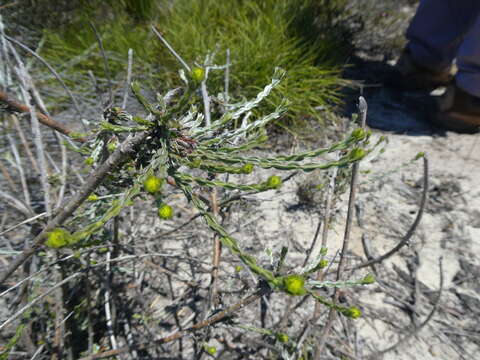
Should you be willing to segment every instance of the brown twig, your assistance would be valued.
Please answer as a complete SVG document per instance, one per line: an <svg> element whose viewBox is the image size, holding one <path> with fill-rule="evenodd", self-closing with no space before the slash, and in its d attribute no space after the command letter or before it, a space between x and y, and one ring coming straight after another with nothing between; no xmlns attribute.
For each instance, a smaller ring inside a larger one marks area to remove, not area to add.
<svg viewBox="0 0 480 360"><path fill-rule="evenodd" d="M14 44L18 46L38 60L48 68L48 69L60 83L71 99L74 107L79 116L81 117L82 113L78 104L73 94L70 90L57 72L44 58L39 55L34 51L19 41L4 34L2 34L5 39Z"/></svg>
<svg viewBox="0 0 480 360"><path fill-rule="evenodd" d="M349 198L346 223L343 244L337 269L336 276L336 281L340 280L345 269L346 256L348 251L350 240L350 233L353 221L357 188L359 168L359 162L355 162L352 167L352 173L350 185L350 194ZM329 311L327 322L322 330L322 333L315 349L316 356L319 357L336 316L336 310L332 307ZM367 108L367 104L364 98L360 95L358 108L359 110L359 115L361 122L361 127L365 128L366 124ZM335 288L333 296L333 304L337 303L339 296L338 289Z"/></svg>
<svg viewBox="0 0 480 360"><path fill-rule="evenodd" d="M27 106L13 99L7 94L4 92L0 91L0 103L7 105L7 111L12 112L16 112L24 114L31 114L31 109ZM36 112L39 122L71 138L73 131L72 131L53 119L39 112ZM84 138L73 138L73 140L84 143L88 140Z"/></svg>
<svg viewBox="0 0 480 360"><path fill-rule="evenodd" d="M219 269L221 258L221 242L219 237L216 233L214 237L212 265L211 280L210 297L209 302L211 306L217 307L219 303L218 294L218 281ZM219 206L217 196L217 189L213 188L211 194L211 205L212 211L215 217L218 217L219 211Z"/></svg>
<svg viewBox="0 0 480 360"><path fill-rule="evenodd" d="M108 82L109 100L109 105L107 106L112 106L114 101L113 88L113 84L111 79L110 72L108 64L108 60L104 49L103 42L99 33L96 27L92 21L89 21L89 24L93 31L96 39L99 45L100 51L103 59L104 65L104 70L105 76Z"/></svg>
<svg viewBox="0 0 480 360"><path fill-rule="evenodd" d="M21 254L16 257L4 273L0 274L0 285L20 266L43 245L46 240L46 234L56 228L62 225L96 188L103 180L107 176L109 172L120 164L133 153L135 147L146 139L149 133L147 132L142 132L133 136L129 136L115 151L108 159L93 172L75 195L61 207L61 210L33 240L31 246L24 249Z"/></svg>
<svg viewBox="0 0 480 360"><path fill-rule="evenodd" d="M30 192L27 183L27 181L24 169L19 152L18 151L14 138L9 134L7 134L7 138L10 144L11 149L11 153L12 153L16 162L18 174L22 188L24 196L25 203L32 213L35 213L31 208L31 201Z"/></svg>
<svg viewBox="0 0 480 360"><path fill-rule="evenodd" d="M40 169L34 157L29 145L28 140L27 140L24 132L18 120L18 117L13 114L10 117L17 131L23 146L26 154L30 162L37 173L40 173Z"/></svg>
<svg viewBox="0 0 480 360"><path fill-rule="evenodd" d="M0 171L1 171L3 176L7 181L9 185L11 190L15 193L18 189L10 174L5 166L1 161L0 163Z"/></svg>
<svg viewBox="0 0 480 360"><path fill-rule="evenodd" d="M14 2L8 4L2 5L0 6L0 10L10 7L17 5L18 3L14 1Z"/></svg>
<svg viewBox="0 0 480 360"><path fill-rule="evenodd" d="M186 329L178 331L168 336L157 339L151 342L140 344L135 348L142 349L155 345L171 342L179 339L188 334L212 325L224 319L233 313L250 304L271 291L269 287L263 287L251 295L243 299L235 304L211 317L205 320L199 322ZM129 351L129 346L125 346L118 349L95 354L79 359L82 360L90 360L101 359L118 355Z"/></svg>
<svg viewBox="0 0 480 360"><path fill-rule="evenodd" d="M396 253L409 242L420 222L427 202L428 186L429 169L428 164L428 159L425 154L423 158L424 171L423 184L423 191L418 213L413 223L405 235L399 243L392 249L383 255L371 260L365 262L354 267L348 270L353 271L376 264L380 263L382 262Z"/></svg>
<svg viewBox="0 0 480 360"><path fill-rule="evenodd" d="M375 359L396 348L418 334L428 323L433 317L435 313L438 308L441 298L444 284L444 278L442 262L442 258L440 258L439 263L440 281L438 294L432 309L429 314L426 318L419 326L414 328L413 331L409 331L408 334L399 340L393 345L385 349L372 354L365 357L368 359Z"/></svg>
<svg viewBox="0 0 480 360"><path fill-rule="evenodd" d="M303 268L304 267L307 265L310 258L311 254L314 249L316 245L317 241L320 231L322 224L322 217L319 217L317 225L314 236L311 243L310 247L307 251L303 264Z"/></svg>

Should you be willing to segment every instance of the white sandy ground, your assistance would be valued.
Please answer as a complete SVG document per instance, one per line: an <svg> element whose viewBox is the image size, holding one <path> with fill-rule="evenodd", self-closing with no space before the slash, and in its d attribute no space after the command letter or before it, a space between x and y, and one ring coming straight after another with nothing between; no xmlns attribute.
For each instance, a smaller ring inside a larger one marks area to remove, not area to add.
<svg viewBox="0 0 480 360"><path fill-rule="evenodd" d="M363 318L347 322L352 332L345 340L353 345L357 359L387 348L412 332L412 322L408 313L397 306L403 302L412 303L412 288L408 283L414 276L409 270L418 253L418 294L415 304L417 324L421 324L431 311L439 286L439 258L443 257L444 289L438 310L430 322L413 337L392 351L385 354L384 359L421 360L479 359L480 341L480 189L480 141L478 136L449 133L445 136L414 136L387 134L389 142L384 153L372 160L362 161L358 199L360 213L355 218L351 236L351 252L358 259L365 259L361 238L363 234L368 235L373 255L377 256L391 249L405 233L415 218L422 191L422 159L389 173L412 159L419 152L426 152L430 166L429 200L421 223L408 246L376 268L379 284L347 290L348 303L359 305L364 313ZM306 178L316 174L303 174L285 183L280 190L266 192L252 197L251 208L234 209L228 230L236 236L244 249L259 258L264 266L268 257L264 252L267 247L277 252L283 244L290 248L287 263L292 270L300 270L306 251L310 246L318 221L319 212L298 206L297 190ZM329 259L340 249L343 237L348 193L345 193L337 204L327 246ZM152 236L179 222L162 223L154 215L154 204L136 219L144 236ZM147 299L153 318L162 318L171 299L158 297ZM233 271L235 258L224 251L223 274L228 278ZM181 234L164 245L171 250L185 251ZM270 302L272 309L285 309L285 297L274 294ZM309 302L297 312L305 319L310 318L314 302ZM183 202L177 204L174 195L171 202L184 207L185 218L196 212ZM201 220L192 226L196 232L206 232L205 226ZM191 242L191 236L185 232L190 248L194 251L199 245ZM372 270L363 269L353 276L358 278ZM177 271L178 276L188 278L188 272ZM251 281L252 277L245 271L239 274ZM247 317L243 319L248 324L259 320ZM249 183L254 179L246 175L243 183ZM290 334L299 333L294 324ZM462 269L462 263L470 264L468 269ZM385 134L374 129L375 136ZM407 275L407 279L399 275L399 271ZM269 316L275 317L276 311L272 310ZM313 253L318 253L320 241Z"/></svg>
<svg viewBox="0 0 480 360"><path fill-rule="evenodd" d="M410 340L384 355L384 359L412 360L417 359L479 359L480 341L479 307L469 309L456 293L465 294L477 300L476 305L480 304L480 283L478 278L456 285L455 278L461 270L459 261L467 261L478 268L480 264L480 143L478 136L447 133L445 137L396 135L388 134L389 142L384 153L377 158L362 162L358 202L361 212L354 222L351 237L351 253L365 259L361 238L364 233L369 237L373 254L378 256L391 249L406 232L416 216L420 200L423 171L421 159L388 175L386 173L413 159L418 152L425 152L429 160L429 198L423 218L409 246L377 267L379 280L394 283L406 300L412 293L393 269L393 265L409 274L408 265L418 255L417 279L421 285L417 305L417 324L421 324L431 310L439 287L439 258L443 259L444 288L439 308L431 321ZM270 247L277 250L283 245L288 245L291 250L288 258L300 264L315 232L318 216L315 212L301 210L285 211L298 202L297 189L302 180L296 179L285 184L281 191L261 194L259 208L253 215L252 231ZM390 303L400 300L384 292L382 287L376 284L354 296L365 313L364 318L356 321L358 359L387 348L412 331L410 318L406 313ZM345 223L347 194L344 194L328 239L329 254L333 256L341 247ZM320 249L318 241L315 253ZM423 292L427 292L431 302ZM372 171L365 175L364 170Z"/></svg>

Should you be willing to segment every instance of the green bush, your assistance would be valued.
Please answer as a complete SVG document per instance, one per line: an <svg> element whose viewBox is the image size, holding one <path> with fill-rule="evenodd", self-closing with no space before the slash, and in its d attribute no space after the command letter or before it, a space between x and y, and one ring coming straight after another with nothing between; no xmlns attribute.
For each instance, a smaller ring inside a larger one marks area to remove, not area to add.
<svg viewBox="0 0 480 360"><path fill-rule="evenodd" d="M123 0L110 8L110 16L104 16L105 4L96 9L91 6L62 32L46 31L43 55L60 68L66 59L79 58L70 68L72 73L80 74L92 70L96 76L105 76L100 51L95 46L96 40L91 28L87 25L89 18L94 21L101 34L113 76L118 75L124 76L125 63L129 47L134 50L137 73L148 75L150 87L157 90L159 85L165 88L178 84L175 58L152 37L149 23L137 20L152 18L151 23L157 27L184 59L192 65L196 62L203 63L208 52L217 48L214 64L225 65L227 48L231 53L231 96L254 96L274 72L274 66L279 66L288 71L288 77L271 100L269 111L279 99L286 98L291 101L289 119L299 119L306 115L318 118L317 106L327 107L339 102L338 90L342 83L339 77L340 68L337 64L342 48L323 32L339 5L326 7L324 13L322 2L311 0L255 1L175 0L168 6L162 2L142 1L138 2ZM209 87L214 94L224 90L223 72L212 71L209 78ZM342 1L328 2L338 4Z"/></svg>

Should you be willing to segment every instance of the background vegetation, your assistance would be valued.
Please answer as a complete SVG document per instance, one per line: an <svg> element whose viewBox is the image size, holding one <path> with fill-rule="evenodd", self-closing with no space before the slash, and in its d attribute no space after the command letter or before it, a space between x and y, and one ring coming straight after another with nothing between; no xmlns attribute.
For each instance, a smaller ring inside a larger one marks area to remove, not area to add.
<svg viewBox="0 0 480 360"><path fill-rule="evenodd" d="M266 0L262 1L244 0L225 1L205 0L192 1L188 0L164 1L145 0L99 1L41 1L32 1L28 12L35 21L25 26L43 27L40 50L40 54L68 78L70 86L87 91L92 88L85 87L90 71L95 75L97 86L106 86L106 76L96 37L90 23L94 24L100 34L107 57L111 77L124 79L128 49L133 49L135 61L135 74L154 91L170 87L178 83L175 60L158 41L152 41L151 25L155 25L188 63L203 62L209 51L215 50L216 55L212 62L221 65L226 63L226 50L230 50L231 70L230 94L235 98L241 93L245 96L253 96L271 76L276 65L285 69L289 75L270 103L284 97L291 101L289 119L299 121L306 116L320 120L325 118L319 110L326 110L339 103L339 90L345 83L339 77L347 52L349 33L336 20L344 8L345 0ZM209 78L209 84L214 94L222 92L224 87L222 76L219 71L213 71ZM12 15L17 20L25 8ZM44 16L46 21L40 21Z"/></svg>

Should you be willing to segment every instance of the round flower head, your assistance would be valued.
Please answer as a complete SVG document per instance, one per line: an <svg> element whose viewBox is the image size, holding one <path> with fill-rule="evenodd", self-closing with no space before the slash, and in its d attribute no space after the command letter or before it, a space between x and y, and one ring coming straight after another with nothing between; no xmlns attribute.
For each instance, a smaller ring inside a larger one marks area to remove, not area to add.
<svg viewBox="0 0 480 360"><path fill-rule="evenodd" d="M118 145L116 141L112 141L107 144L107 150L110 152L114 152L116 150L117 146Z"/></svg>
<svg viewBox="0 0 480 360"><path fill-rule="evenodd" d="M351 161L355 161L360 160L364 157L366 156L366 152L364 149L358 148L353 148L348 155Z"/></svg>
<svg viewBox="0 0 480 360"><path fill-rule="evenodd" d="M267 186L271 189L276 189L280 188L282 184L282 180L279 176L275 175L271 175L267 180Z"/></svg>
<svg viewBox="0 0 480 360"><path fill-rule="evenodd" d="M159 217L164 220L167 220L172 218L173 216L173 208L170 206L166 204L162 204L159 208L158 213Z"/></svg>
<svg viewBox="0 0 480 360"><path fill-rule="evenodd" d="M247 163L243 165L241 169L244 174L248 174L252 173L253 169L254 169L254 165L250 163Z"/></svg>
<svg viewBox="0 0 480 360"><path fill-rule="evenodd" d="M210 355L214 356L217 352L217 350L215 346L211 346L205 345L204 348L206 352Z"/></svg>
<svg viewBox="0 0 480 360"><path fill-rule="evenodd" d="M283 285L284 291L291 295L304 295L306 294L305 283L305 278L302 276L297 274L294 274L286 276L283 279Z"/></svg>
<svg viewBox="0 0 480 360"><path fill-rule="evenodd" d="M89 157L85 159L84 163L87 165L92 165L94 164L94 160L93 157Z"/></svg>
<svg viewBox="0 0 480 360"><path fill-rule="evenodd" d="M204 69L199 67L196 67L192 69L191 73L192 79L196 82L201 82L205 77L205 71Z"/></svg>
<svg viewBox="0 0 480 360"><path fill-rule="evenodd" d="M343 315L350 318L355 319L359 318L362 314L360 309L358 307L352 306L342 311Z"/></svg>
<svg viewBox="0 0 480 360"><path fill-rule="evenodd" d="M94 202L98 200L99 199L98 195L92 193L92 194L89 195L87 199L87 201Z"/></svg>
<svg viewBox="0 0 480 360"><path fill-rule="evenodd" d="M45 245L52 248L60 248L65 246L69 244L71 238L71 234L66 230L61 228L56 228L47 234L47 241L46 239Z"/></svg>
<svg viewBox="0 0 480 360"><path fill-rule="evenodd" d="M366 136L367 135L365 130L362 128L358 128L354 130L353 131L351 135L356 141L358 141L363 140Z"/></svg>
<svg viewBox="0 0 480 360"><path fill-rule="evenodd" d="M160 191L162 184L162 179L159 178L153 175L149 175L145 180L143 183L143 186L146 191L152 194L153 194Z"/></svg>
<svg viewBox="0 0 480 360"><path fill-rule="evenodd" d="M276 336L277 340L282 343L287 343L289 340L289 336L287 334L283 333L277 333Z"/></svg>
<svg viewBox="0 0 480 360"><path fill-rule="evenodd" d="M322 269L327 267L329 263L328 260L322 259L319 263L319 268Z"/></svg>
<svg viewBox="0 0 480 360"><path fill-rule="evenodd" d="M375 283L375 278L373 274L368 274L363 278L362 283L363 285L367 285Z"/></svg>

